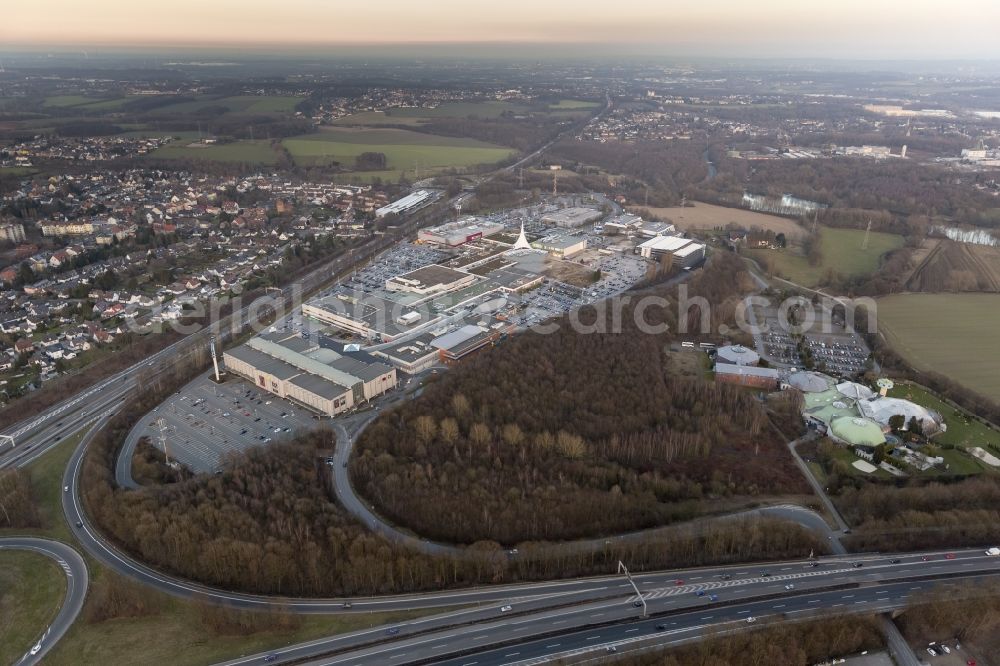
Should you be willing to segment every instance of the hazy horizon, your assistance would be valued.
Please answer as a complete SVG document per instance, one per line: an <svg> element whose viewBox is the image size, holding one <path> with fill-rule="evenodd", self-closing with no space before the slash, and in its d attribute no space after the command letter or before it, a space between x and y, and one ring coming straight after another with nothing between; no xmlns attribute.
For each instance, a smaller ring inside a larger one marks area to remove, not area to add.
<svg viewBox="0 0 1000 666"><path fill-rule="evenodd" d="M204 2L181 0L159 6L114 0L95 0L84 5L57 0L40 0L8 6L0 37L5 48L58 49L89 45L97 48L226 49L250 47L259 51L334 50L376 48L502 49L503 45L530 45L542 51L571 52L596 47L600 52L688 57L729 57L873 60L988 60L1000 58L1000 43L993 34L1000 21L1000 4L989 0L956 0L946 12L936 0L885 1L843 0L835 4L800 3L790 7L784 0L759 0L753 4L735 0L655 2L624 0L614 4L558 0L543 6L524 0L487 5L441 0L429 6L394 0L384 0L376 7L334 5L320 0L287 0L277 7L256 0Z"/></svg>

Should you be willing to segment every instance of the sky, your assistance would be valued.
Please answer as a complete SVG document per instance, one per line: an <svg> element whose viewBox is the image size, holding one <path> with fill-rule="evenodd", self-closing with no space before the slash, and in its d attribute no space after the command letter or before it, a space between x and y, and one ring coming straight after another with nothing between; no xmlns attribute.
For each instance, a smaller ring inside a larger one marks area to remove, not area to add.
<svg viewBox="0 0 1000 666"><path fill-rule="evenodd" d="M85 45L230 47L235 45L268 48L320 46L339 47L386 44L537 44L549 46L595 44L666 55L918 59L999 59L1000 43L995 31L1000 22L1000 0L693 0L377 0L370 2L335 0L191 0L6 0L0 30L0 45L49 47Z"/></svg>

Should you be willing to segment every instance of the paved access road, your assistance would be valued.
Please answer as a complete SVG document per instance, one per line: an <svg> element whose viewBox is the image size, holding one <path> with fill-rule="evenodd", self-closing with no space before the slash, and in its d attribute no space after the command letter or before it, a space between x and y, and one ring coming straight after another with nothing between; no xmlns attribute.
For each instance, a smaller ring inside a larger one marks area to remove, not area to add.
<svg viewBox="0 0 1000 666"><path fill-rule="evenodd" d="M23 550L41 554L54 560L65 572L67 579L67 587L65 599L53 623L42 632L20 661L16 662L20 666L28 666L40 663L49 650L63 637L80 613L86 596L88 585L88 572L85 562L78 552L64 543L47 539L27 537L0 537L0 550Z"/></svg>

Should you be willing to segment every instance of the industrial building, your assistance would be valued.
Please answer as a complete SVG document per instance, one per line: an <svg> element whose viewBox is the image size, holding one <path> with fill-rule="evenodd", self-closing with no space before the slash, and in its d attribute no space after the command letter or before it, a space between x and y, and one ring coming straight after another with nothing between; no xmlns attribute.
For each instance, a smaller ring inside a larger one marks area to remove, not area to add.
<svg viewBox="0 0 1000 666"><path fill-rule="evenodd" d="M316 299L302 305L303 315L367 339L390 342L412 329L416 324L425 323L422 316L414 317L409 313L416 312L413 307L372 294L355 290L344 290L334 295Z"/></svg>
<svg viewBox="0 0 1000 666"><path fill-rule="evenodd" d="M476 351L492 344L511 332L514 327L504 322L491 319L482 325L476 324L469 324L435 338L429 344L438 350L440 361L447 364L454 363Z"/></svg>
<svg viewBox="0 0 1000 666"><path fill-rule="evenodd" d="M569 258L587 249L587 241L586 237L579 237L560 234L552 234L531 243L532 248L544 250L557 257L563 259Z"/></svg>
<svg viewBox="0 0 1000 666"><path fill-rule="evenodd" d="M349 410L394 388L397 382L396 369L363 352L325 346L296 334L277 332L257 337L224 353L224 363L229 371L254 383L258 388L325 415L332 416Z"/></svg>
<svg viewBox="0 0 1000 666"><path fill-rule="evenodd" d="M602 211L593 208L577 207L570 207L553 212L542 216L541 220L543 223L553 225L562 228L576 228L597 220L604 216Z"/></svg>
<svg viewBox="0 0 1000 666"><path fill-rule="evenodd" d="M430 203L435 200L440 196L440 192L433 190L418 190L400 199L380 208L376 209L375 214L378 219L390 214L404 214L415 210Z"/></svg>
<svg viewBox="0 0 1000 666"><path fill-rule="evenodd" d="M777 389L780 382L780 373L775 369L725 363L716 363L714 369L716 381L732 383L769 390Z"/></svg>
<svg viewBox="0 0 1000 666"><path fill-rule="evenodd" d="M472 274L438 265L428 265L405 274L389 278L385 283L386 290L412 293L422 296L451 292L468 286L476 282L478 278Z"/></svg>
<svg viewBox="0 0 1000 666"><path fill-rule="evenodd" d="M430 228L418 230L418 241L448 247L456 247L497 233L505 229L502 224L491 222L474 217L465 217L457 221Z"/></svg>
<svg viewBox="0 0 1000 666"><path fill-rule="evenodd" d="M674 264L683 267L694 266L705 258L706 245L682 237L667 235L660 235L653 237L637 246L635 251L641 256L648 259L657 258L663 256L670 256Z"/></svg>
<svg viewBox="0 0 1000 666"><path fill-rule="evenodd" d="M394 346L381 348L372 352L374 356L384 359L403 372L410 374L415 374L432 366L440 361L440 351L437 347L431 346L431 342L438 336L431 332L427 332Z"/></svg>

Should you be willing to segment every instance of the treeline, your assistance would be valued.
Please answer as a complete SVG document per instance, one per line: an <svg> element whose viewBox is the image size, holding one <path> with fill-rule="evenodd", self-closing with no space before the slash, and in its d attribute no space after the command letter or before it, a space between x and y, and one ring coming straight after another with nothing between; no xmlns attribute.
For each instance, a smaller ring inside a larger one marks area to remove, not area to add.
<svg viewBox="0 0 1000 666"><path fill-rule="evenodd" d="M187 467L173 467L167 464L164 452L153 446L149 438L145 436L139 439L132 458L132 477L140 485L160 485L174 483L191 478L193 474Z"/></svg>
<svg viewBox="0 0 1000 666"><path fill-rule="evenodd" d="M677 648L671 648L615 659L614 663L621 666L775 666L806 666L826 661L830 659L883 648L885 643L878 618L868 616L845 616L826 617L815 621L766 625L753 631L714 636L710 633L698 643Z"/></svg>
<svg viewBox="0 0 1000 666"><path fill-rule="evenodd" d="M27 471L20 469L10 469L0 471L0 528L33 528L41 526L41 518L37 505L34 500L30 475Z"/></svg>
<svg viewBox="0 0 1000 666"><path fill-rule="evenodd" d="M958 221L985 226L995 226L996 221L987 214L996 205L991 196L974 188L975 176L958 178L946 170L906 160L877 160L846 158L807 160L776 160L754 163L752 169L745 160L725 158L719 164L720 176L701 188L727 198L742 197L743 190L776 196L786 193L839 208L885 211L894 215L948 216Z"/></svg>
<svg viewBox="0 0 1000 666"><path fill-rule="evenodd" d="M843 540L849 549L865 551L896 551L932 548L993 545L1000 539L1000 480L987 476L978 476L951 483L944 483L910 480L901 487L885 484L865 483L859 487L845 486L834 499L845 520L854 528L852 534Z"/></svg>
<svg viewBox="0 0 1000 666"><path fill-rule="evenodd" d="M553 146L549 152L559 160L570 162L576 170L583 166L597 166L610 173L626 175L641 180L644 186L637 187L630 198L652 206L667 206L679 203L685 189L704 180L708 174L707 164L702 156L707 146L701 142L681 141L650 141L639 143L631 143L612 141L602 143L576 140L563 140ZM645 186L649 188L648 201Z"/></svg>
<svg viewBox="0 0 1000 666"><path fill-rule="evenodd" d="M461 364L424 391L423 395L375 421L360 438L350 472L356 488L387 517L433 539L462 543L492 539L508 545L528 540L559 540L645 528L694 517L705 510L708 501L724 497L759 496L805 491L805 486L779 438L768 427L767 413L753 394L735 386L668 375L664 351L678 327L675 300L661 315L672 333L652 334L637 328L630 305L623 308L621 332L577 333L565 318L553 334L524 333ZM689 286L692 294L702 296L714 306L708 316L715 326L735 298L746 277L739 257L721 252ZM696 307L682 319L700 319Z"/></svg>
<svg viewBox="0 0 1000 666"><path fill-rule="evenodd" d="M974 583L943 586L915 596L897 621L904 635L912 641L921 643L932 639L940 641L954 638L963 641L983 642L982 647L988 650L992 648L994 655L1000 646L1000 584L992 580L979 580Z"/></svg>

